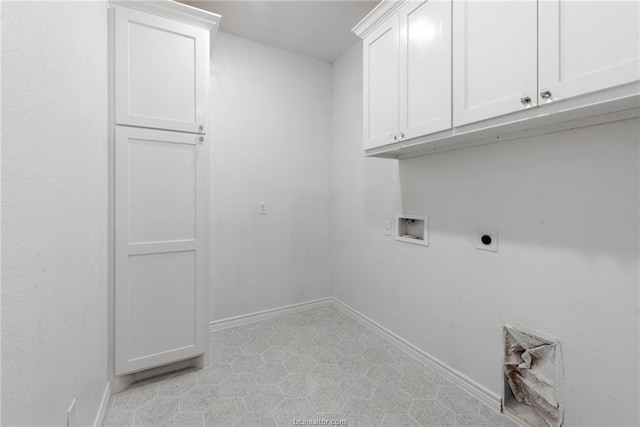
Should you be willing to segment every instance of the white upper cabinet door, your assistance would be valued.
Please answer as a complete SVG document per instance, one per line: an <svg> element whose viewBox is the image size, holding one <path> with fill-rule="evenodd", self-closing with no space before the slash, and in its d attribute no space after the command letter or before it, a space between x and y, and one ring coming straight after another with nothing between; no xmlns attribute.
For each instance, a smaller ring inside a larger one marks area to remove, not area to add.
<svg viewBox="0 0 640 427"><path fill-rule="evenodd" d="M121 7L115 7L115 104L117 124L200 133L205 132L209 45L209 34L207 30L142 12Z"/></svg>
<svg viewBox="0 0 640 427"><path fill-rule="evenodd" d="M453 104L454 126L459 126L511 113L537 104L537 2L533 0L490 1L468 0L454 0L453 13Z"/></svg>
<svg viewBox="0 0 640 427"><path fill-rule="evenodd" d="M398 72L399 62L399 34L398 15L393 15L364 39L363 62L363 100L364 148L369 149L393 143L398 137L398 116L399 94Z"/></svg>
<svg viewBox="0 0 640 427"><path fill-rule="evenodd" d="M539 70L540 102L547 100L559 100L608 88L639 80L640 75L639 59L640 55L640 4L637 0L627 1L598 1L547 0L539 2Z"/></svg>
<svg viewBox="0 0 640 427"><path fill-rule="evenodd" d="M115 138L115 365L117 376L204 354L206 347L206 285L207 269L206 246L207 172L208 158L205 145L200 143L204 136L194 134L124 126L117 126Z"/></svg>
<svg viewBox="0 0 640 427"><path fill-rule="evenodd" d="M425 135L451 128L451 0L425 0L423 1L410 1L399 10L400 38L400 66L399 70L400 94L399 114L400 122L400 139L407 139Z"/></svg>

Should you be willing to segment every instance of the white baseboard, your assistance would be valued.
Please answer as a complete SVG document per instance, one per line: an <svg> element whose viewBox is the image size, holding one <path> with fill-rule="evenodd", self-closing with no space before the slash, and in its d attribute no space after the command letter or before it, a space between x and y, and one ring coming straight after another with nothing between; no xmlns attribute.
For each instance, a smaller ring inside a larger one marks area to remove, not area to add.
<svg viewBox="0 0 640 427"><path fill-rule="evenodd" d="M340 310L359 320L361 324L397 346L401 349L444 377L448 380L473 396L486 406L495 411L500 412L502 405L502 400L499 396L455 369L397 335L338 299L331 297L335 307Z"/></svg>
<svg viewBox="0 0 640 427"><path fill-rule="evenodd" d="M123 375L117 376L111 381L111 391L113 395L124 390L133 383L167 373L193 367L200 368L204 367L204 355L201 355L186 359L151 368L145 370Z"/></svg>
<svg viewBox="0 0 640 427"><path fill-rule="evenodd" d="M333 297L328 297L310 301L281 307L227 318L213 321L210 322L210 332L264 320L285 314L292 313L325 306L333 305Z"/></svg>
<svg viewBox="0 0 640 427"><path fill-rule="evenodd" d="M93 424L94 427L102 427L106 413L111 395L111 382L107 382L102 398L101 402L99 407L95 418Z"/></svg>
<svg viewBox="0 0 640 427"><path fill-rule="evenodd" d="M350 306L334 297L329 297L310 301L223 319L210 322L210 332L268 319L281 315L322 307L331 306L345 313L373 332L392 343L448 380L476 398L484 405L497 412L501 412L502 400L499 396L455 369L441 361L394 333L379 324ZM94 426L101 426L105 415L111 394L111 383L107 383L103 397L94 422Z"/></svg>
<svg viewBox="0 0 640 427"><path fill-rule="evenodd" d="M502 400L499 396L455 369L448 365L392 332L348 305L334 297L329 297L316 300L228 318L209 322L211 332L268 319L277 316L324 306L332 306L347 314L378 335L394 344L404 351L444 377L448 380L476 398L483 404L496 412L500 412L502 408Z"/></svg>

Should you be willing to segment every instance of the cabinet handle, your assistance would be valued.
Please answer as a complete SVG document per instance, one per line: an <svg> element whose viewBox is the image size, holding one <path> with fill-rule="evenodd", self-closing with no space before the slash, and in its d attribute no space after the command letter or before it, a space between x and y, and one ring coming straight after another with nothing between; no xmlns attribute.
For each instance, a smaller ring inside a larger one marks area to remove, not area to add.
<svg viewBox="0 0 640 427"><path fill-rule="evenodd" d="M393 142L394 140L394 142L398 140L398 139L397 135L391 135L390 137Z"/></svg>
<svg viewBox="0 0 640 427"><path fill-rule="evenodd" d="M203 131L204 127L203 125L199 125L198 127L199 131Z"/></svg>
<svg viewBox="0 0 640 427"><path fill-rule="evenodd" d="M520 100L522 105L526 106L530 106L532 102L532 101L531 97L525 95L523 96L522 96Z"/></svg>
<svg viewBox="0 0 640 427"><path fill-rule="evenodd" d="M552 95L550 90L548 89L542 89L541 93L540 91L540 96L544 99L551 99Z"/></svg>
<svg viewBox="0 0 640 427"><path fill-rule="evenodd" d="M405 138L405 134L401 132L400 135L400 140L404 139Z"/></svg>
<svg viewBox="0 0 640 427"><path fill-rule="evenodd" d="M203 144L204 140L204 137L200 136L198 139L198 143L201 144Z"/></svg>

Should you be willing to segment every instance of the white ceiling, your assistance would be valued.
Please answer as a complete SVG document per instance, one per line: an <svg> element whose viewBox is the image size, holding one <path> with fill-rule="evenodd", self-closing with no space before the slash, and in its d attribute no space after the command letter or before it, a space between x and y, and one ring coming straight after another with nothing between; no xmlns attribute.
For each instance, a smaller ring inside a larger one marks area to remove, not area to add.
<svg viewBox="0 0 640 427"><path fill-rule="evenodd" d="M180 0L184 3L222 15L221 30L241 37L288 50L331 63L359 39L349 31L357 23L376 5L379 1L359 0L346 1L336 0L308 0L286 1L267 0L259 1L233 0L218 1L214 0Z"/></svg>

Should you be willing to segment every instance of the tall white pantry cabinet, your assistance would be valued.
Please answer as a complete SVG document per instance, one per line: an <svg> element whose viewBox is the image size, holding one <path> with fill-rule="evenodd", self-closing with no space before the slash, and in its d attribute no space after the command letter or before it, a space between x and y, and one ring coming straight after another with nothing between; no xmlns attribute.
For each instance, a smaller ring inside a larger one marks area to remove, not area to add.
<svg viewBox="0 0 640 427"><path fill-rule="evenodd" d="M220 16L167 0L150 2L110 2L110 23L112 180L113 278L115 375L123 375L203 355L207 346L207 309L208 183L207 104L211 39L219 27Z"/></svg>

